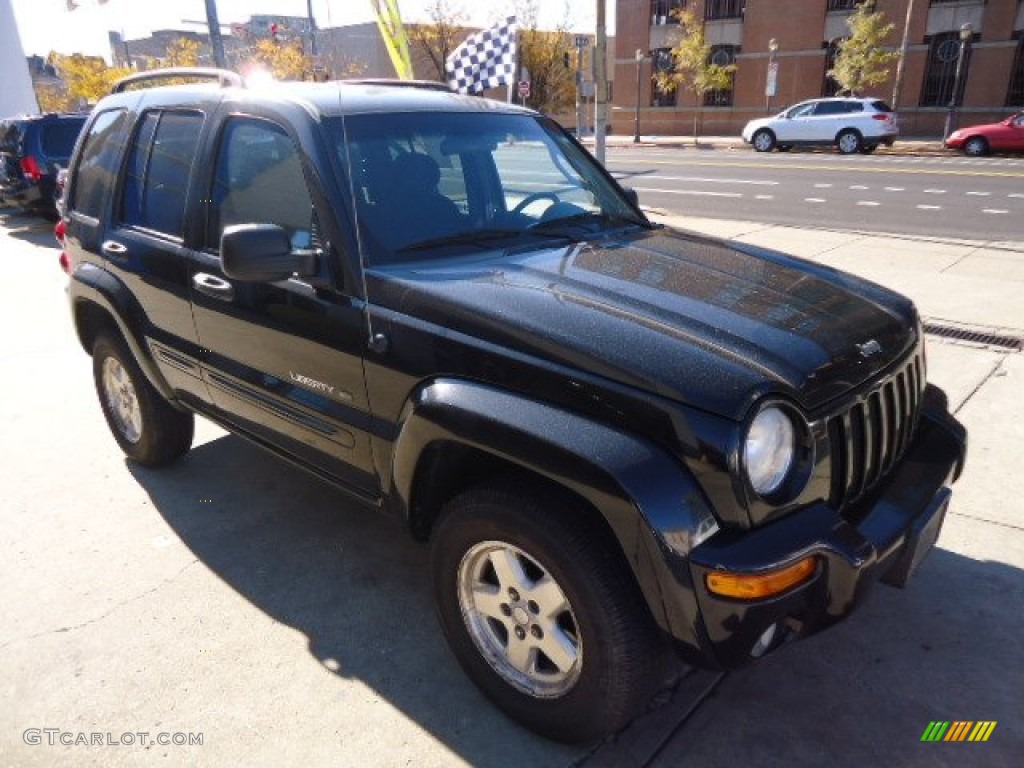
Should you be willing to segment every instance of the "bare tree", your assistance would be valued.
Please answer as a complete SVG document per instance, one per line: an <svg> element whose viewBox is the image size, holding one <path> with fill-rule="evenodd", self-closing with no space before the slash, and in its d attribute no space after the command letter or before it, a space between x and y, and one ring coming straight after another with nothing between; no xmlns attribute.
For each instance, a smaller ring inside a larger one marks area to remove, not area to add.
<svg viewBox="0 0 1024 768"><path fill-rule="evenodd" d="M465 26L467 15L463 8L450 0L430 0L426 10L431 22L424 24L408 24L407 29L408 37L414 48L420 50L433 69L432 73L438 81L447 81L445 63L449 55L462 41L466 36Z"/></svg>

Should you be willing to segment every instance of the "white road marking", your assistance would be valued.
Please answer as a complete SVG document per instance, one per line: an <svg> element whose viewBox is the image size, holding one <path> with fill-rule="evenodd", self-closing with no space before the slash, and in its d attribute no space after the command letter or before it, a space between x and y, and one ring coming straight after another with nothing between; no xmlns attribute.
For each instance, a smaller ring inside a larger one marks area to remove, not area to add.
<svg viewBox="0 0 1024 768"><path fill-rule="evenodd" d="M826 201L825 199L821 198L804 198L805 203L806 202L815 203L825 203Z"/></svg>
<svg viewBox="0 0 1024 768"><path fill-rule="evenodd" d="M968 191L965 195L972 196L988 196L992 193L986 192L972 191Z"/></svg>
<svg viewBox="0 0 1024 768"><path fill-rule="evenodd" d="M869 187L862 185L851 185L848 189L855 190L865 190L869 189Z"/></svg>
<svg viewBox="0 0 1024 768"><path fill-rule="evenodd" d="M683 195L720 197L733 198L739 198L743 196L741 193L719 192L715 192L699 190L684 190L641 187L636 187L637 191L648 192Z"/></svg>
<svg viewBox="0 0 1024 768"><path fill-rule="evenodd" d="M906 191L904 187L884 187L885 191L898 192Z"/></svg>
<svg viewBox="0 0 1024 768"><path fill-rule="evenodd" d="M940 189L925 189L923 193L934 194L945 194L946 190Z"/></svg>
<svg viewBox="0 0 1024 768"><path fill-rule="evenodd" d="M772 195L758 194L756 196L755 194L755 199L762 200L773 200L774 196Z"/></svg>
<svg viewBox="0 0 1024 768"><path fill-rule="evenodd" d="M1024 198L1024 194L1018 193L1011 193L1007 195L1010 198Z"/></svg>
<svg viewBox="0 0 1024 768"><path fill-rule="evenodd" d="M1005 214L1009 212L1004 209L990 209L986 208L981 212L988 214Z"/></svg>
<svg viewBox="0 0 1024 768"><path fill-rule="evenodd" d="M857 201L856 205L861 206L870 206L872 207L881 205L880 203L875 201Z"/></svg>
<svg viewBox="0 0 1024 768"><path fill-rule="evenodd" d="M816 188L831 188L833 185L829 183L817 183L813 185Z"/></svg>
<svg viewBox="0 0 1024 768"><path fill-rule="evenodd" d="M941 210L942 206L930 205L916 205L917 209L924 210Z"/></svg>
<svg viewBox="0 0 1024 768"><path fill-rule="evenodd" d="M775 181L740 179L730 179L698 177L682 176L662 175L658 174L644 177L648 179L657 180L684 181L705 183L741 184L763 186L777 186L779 182Z"/></svg>

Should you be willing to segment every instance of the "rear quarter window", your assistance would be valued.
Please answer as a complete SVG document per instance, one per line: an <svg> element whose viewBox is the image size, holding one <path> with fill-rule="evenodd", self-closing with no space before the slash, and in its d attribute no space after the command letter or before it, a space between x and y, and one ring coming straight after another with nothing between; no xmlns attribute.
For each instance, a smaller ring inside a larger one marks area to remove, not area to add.
<svg viewBox="0 0 1024 768"><path fill-rule="evenodd" d="M70 211L94 218L100 218L116 179L126 137L128 118L125 110L119 109L99 113L90 126L82 149L71 177L68 206Z"/></svg>
<svg viewBox="0 0 1024 768"><path fill-rule="evenodd" d="M889 105L885 102L880 100L876 100L871 102L872 108L879 112L888 113L893 111Z"/></svg>
<svg viewBox="0 0 1024 768"><path fill-rule="evenodd" d="M0 152L15 154L19 153L22 139L23 129L23 121L4 121L0 123Z"/></svg>

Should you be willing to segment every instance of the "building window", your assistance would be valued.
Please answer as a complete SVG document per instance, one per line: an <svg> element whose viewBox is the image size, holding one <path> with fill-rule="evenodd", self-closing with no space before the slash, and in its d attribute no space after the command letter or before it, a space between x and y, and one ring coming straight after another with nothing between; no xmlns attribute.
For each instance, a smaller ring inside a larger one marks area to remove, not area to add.
<svg viewBox="0 0 1024 768"><path fill-rule="evenodd" d="M838 11L850 11L855 10L857 6L861 4L865 0L828 0L827 7L827 12Z"/></svg>
<svg viewBox="0 0 1024 768"><path fill-rule="evenodd" d="M960 48L959 30L934 35L930 38L927 64L919 106L947 106L952 98L957 64ZM969 46L966 53L959 93L955 96L957 103L962 103L964 90L970 65L971 51Z"/></svg>
<svg viewBox="0 0 1024 768"><path fill-rule="evenodd" d="M734 64L736 55L740 49L736 46L728 45L715 45L710 48L709 63L725 66ZM731 81L729 88L712 90L705 93L704 98L704 106L723 107L733 106L733 89Z"/></svg>
<svg viewBox="0 0 1024 768"><path fill-rule="evenodd" d="M744 5L745 0L706 0L705 7L705 20L715 20L737 18L742 18Z"/></svg>
<svg viewBox="0 0 1024 768"><path fill-rule="evenodd" d="M661 88L656 79L652 77L651 106L660 107L670 107L676 105L676 90L669 91ZM670 48L660 48L652 51L652 68L654 72L670 72L675 67Z"/></svg>
<svg viewBox="0 0 1024 768"><path fill-rule="evenodd" d="M841 88L840 84L833 78L827 74L835 65L838 52L838 46L843 38L837 38L823 44L825 52L824 63L823 83L821 93L821 97L832 97L837 95Z"/></svg>
<svg viewBox="0 0 1024 768"><path fill-rule="evenodd" d="M661 26L675 24L676 20L674 13L687 5L687 0L651 0L651 26Z"/></svg>
<svg viewBox="0 0 1024 768"><path fill-rule="evenodd" d="M1006 106L1010 106L1015 107L1024 106L1024 36L1019 36L1017 48L1007 94Z"/></svg>

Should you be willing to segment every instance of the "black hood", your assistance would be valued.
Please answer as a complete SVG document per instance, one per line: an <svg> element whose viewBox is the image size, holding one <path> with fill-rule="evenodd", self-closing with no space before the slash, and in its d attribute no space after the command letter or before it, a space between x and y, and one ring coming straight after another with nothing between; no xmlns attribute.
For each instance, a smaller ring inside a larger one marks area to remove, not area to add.
<svg viewBox="0 0 1024 768"><path fill-rule="evenodd" d="M502 252L392 266L371 272L371 301L473 337L594 374L739 420L753 401L768 392L787 396L811 411L868 379L900 357L916 342L916 314L909 300L879 286L841 272L773 252L664 230L654 230L619 238L513 254Z"/></svg>

